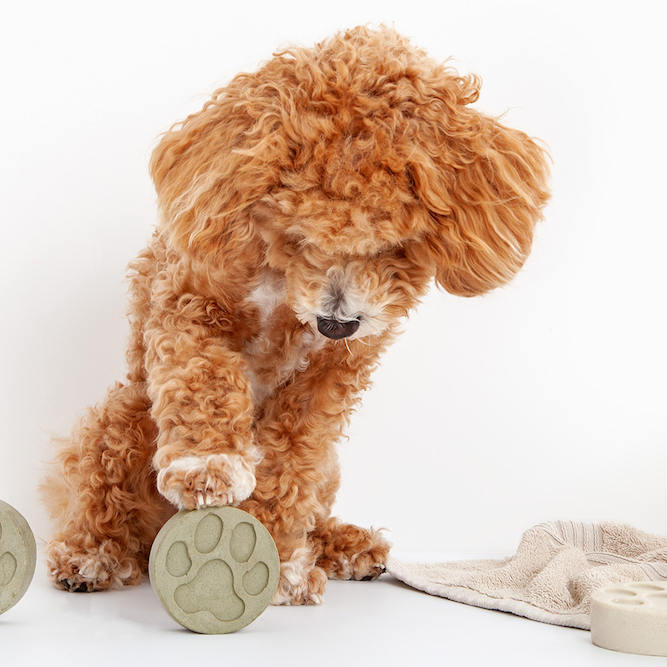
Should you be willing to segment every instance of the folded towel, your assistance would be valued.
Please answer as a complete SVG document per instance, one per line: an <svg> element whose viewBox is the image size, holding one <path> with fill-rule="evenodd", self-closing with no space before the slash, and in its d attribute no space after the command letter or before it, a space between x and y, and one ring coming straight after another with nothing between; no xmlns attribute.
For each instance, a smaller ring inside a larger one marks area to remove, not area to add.
<svg viewBox="0 0 667 667"><path fill-rule="evenodd" d="M426 564L409 564L390 557L386 570L396 578L417 589L452 600L490 609L501 610L542 622L590 630L590 605L592 592L600 587L632 581L667 580L667 536L655 536L623 524L604 522L599 524L565 521L542 523L525 532L515 555L509 558Z"/></svg>

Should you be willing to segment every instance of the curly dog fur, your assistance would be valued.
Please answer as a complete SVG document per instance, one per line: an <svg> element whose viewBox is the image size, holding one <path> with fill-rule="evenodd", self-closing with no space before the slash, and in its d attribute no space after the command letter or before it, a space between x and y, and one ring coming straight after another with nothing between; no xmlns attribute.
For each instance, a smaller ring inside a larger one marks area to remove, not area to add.
<svg viewBox="0 0 667 667"><path fill-rule="evenodd" d="M162 218L150 243L131 266L131 332L127 381L112 388L103 403L90 410L60 451L56 470L42 486L58 526L47 551L50 576L58 587L70 590L97 590L140 582L155 533L175 510L231 503L253 514L268 527L278 545L282 566L276 604L319 603L328 578L368 579L381 573L390 546L379 533L343 523L329 516L340 481L335 445L378 360L397 334L399 322L415 307L433 280L454 295L475 296L506 283L521 268L530 250L534 227L548 198L545 151L523 133L506 127L469 106L478 99L480 81L434 61L390 29L356 28L310 48L291 48L276 55L254 74L239 74L197 112L166 133L152 155L151 167Z"/></svg>

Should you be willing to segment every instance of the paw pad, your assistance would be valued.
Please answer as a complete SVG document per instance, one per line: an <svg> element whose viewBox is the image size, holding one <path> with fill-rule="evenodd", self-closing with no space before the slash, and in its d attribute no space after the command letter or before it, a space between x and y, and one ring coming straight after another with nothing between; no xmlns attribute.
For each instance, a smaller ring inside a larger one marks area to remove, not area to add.
<svg viewBox="0 0 667 667"><path fill-rule="evenodd" d="M172 618L185 627L196 632L211 634L234 632L256 619L268 606L277 588L280 569L279 557L274 542L266 528L252 516L238 509L226 506L181 512L170 519L157 536L151 552L149 567L151 583L160 601Z"/></svg>
<svg viewBox="0 0 667 667"><path fill-rule="evenodd" d="M0 614L5 612L19 601L27 590L33 578L36 562L36 546L33 534L28 524L22 515L9 505L0 500Z"/></svg>

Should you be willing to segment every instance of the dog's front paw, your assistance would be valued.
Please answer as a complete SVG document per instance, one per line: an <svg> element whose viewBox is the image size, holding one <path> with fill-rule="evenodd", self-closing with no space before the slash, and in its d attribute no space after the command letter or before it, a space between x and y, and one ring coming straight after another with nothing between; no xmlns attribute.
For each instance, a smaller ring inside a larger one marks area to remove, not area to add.
<svg viewBox="0 0 667 667"><path fill-rule="evenodd" d="M199 509L209 506L237 505L251 495L255 488L254 461L237 454L218 454L204 457L190 456L176 459L158 472L158 489L163 496L181 510Z"/></svg>
<svg viewBox="0 0 667 667"><path fill-rule="evenodd" d="M277 590L272 600L272 605L317 605L322 604L324 600L323 595L326 587L327 577L323 569L313 564L313 557L311 551L304 548L296 551L290 560L281 563L281 569L280 578Z"/></svg>

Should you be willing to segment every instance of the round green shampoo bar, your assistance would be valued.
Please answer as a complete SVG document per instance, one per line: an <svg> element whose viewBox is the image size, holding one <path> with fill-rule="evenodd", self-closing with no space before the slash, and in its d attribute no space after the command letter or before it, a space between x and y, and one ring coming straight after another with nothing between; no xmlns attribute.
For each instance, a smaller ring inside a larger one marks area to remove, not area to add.
<svg viewBox="0 0 667 667"><path fill-rule="evenodd" d="M0 615L11 608L23 597L31 582L34 574L36 563L36 545L34 536L27 522L19 512L5 502L0 501Z"/></svg>
<svg viewBox="0 0 667 667"><path fill-rule="evenodd" d="M172 618L184 627L195 632L207 634L231 633L244 627L257 618L269 605L278 585L280 570L280 562L276 546L268 530L256 519L244 511L231 507L212 507L178 513L166 523L156 537L150 554L149 569L151 584L162 605Z"/></svg>

